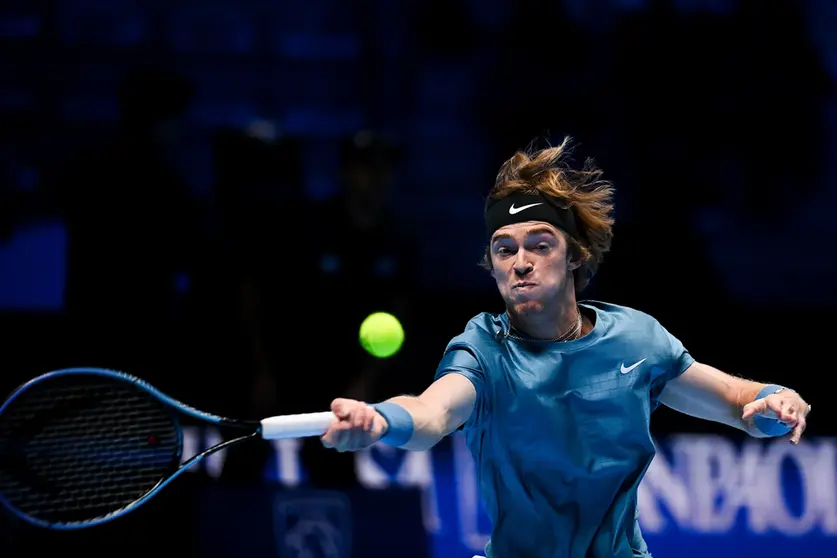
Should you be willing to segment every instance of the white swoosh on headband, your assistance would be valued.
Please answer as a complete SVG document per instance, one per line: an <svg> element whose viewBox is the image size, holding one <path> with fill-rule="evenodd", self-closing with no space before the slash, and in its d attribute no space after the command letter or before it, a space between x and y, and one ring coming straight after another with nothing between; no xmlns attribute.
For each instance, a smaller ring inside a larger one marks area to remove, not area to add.
<svg viewBox="0 0 837 558"><path fill-rule="evenodd" d="M515 207L513 203L509 209L509 214L514 215L527 209L536 206L540 205L544 202L537 202L539 203L535 203L522 206L518 208Z"/></svg>

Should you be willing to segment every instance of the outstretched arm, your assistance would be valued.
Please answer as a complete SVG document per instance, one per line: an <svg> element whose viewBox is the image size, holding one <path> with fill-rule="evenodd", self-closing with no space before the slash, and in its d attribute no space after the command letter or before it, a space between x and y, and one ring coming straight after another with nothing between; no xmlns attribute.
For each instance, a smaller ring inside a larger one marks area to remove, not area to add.
<svg viewBox="0 0 837 558"><path fill-rule="evenodd" d="M471 381L459 374L452 373L444 376L435 381L419 397L403 396L396 397L388 401L403 407L410 415L413 422L413 432L409 441L400 447L410 450L425 450L431 448L443 438L453 432L467 421L473 411L476 400L476 391Z"/></svg>
<svg viewBox="0 0 837 558"><path fill-rule="evenodd" d="M695 362L683 374L668 382L660 397L660 401L667 406L685 414L735 427L755 437L766 437L780 435L792 429L791 442L798 443L806 426L806 417L810 409L809 405L794 391L770 385L734 377L706 364Z"/></svg>
<svg viewBox="0 0 837 558"><path fill-rule="evenodd" d="M350 399L336 399L331 405L337 419L322 439L323 444L339 451L355 451L369 446L382 439L406 450L427 450L467 421L474 409L477 395L476 390L471 381L461 374L450 373L433 382L420 396L398 396L378 405L371 405Z"/></svg>

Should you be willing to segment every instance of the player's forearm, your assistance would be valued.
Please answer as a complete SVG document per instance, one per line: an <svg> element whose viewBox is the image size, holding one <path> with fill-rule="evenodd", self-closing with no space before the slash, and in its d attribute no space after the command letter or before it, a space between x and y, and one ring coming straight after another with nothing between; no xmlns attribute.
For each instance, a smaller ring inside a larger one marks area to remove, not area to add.
<svg viewBox="0 0 837 558"><path fill-rule="evenodd" d="M456 427L448 429L446 417L447 413L442 409L437 408L422 401L419 397L409 396L400 396L387 400L406 409L412 418L413 424L413 432L409 441L400 447L407 450L421 451L430 449L440 441Z"/></svg>
<svg viewBox="0 0 837 558"><path fill-rule="evenodd" d="M436 379L419 397L403 396L396 397L374 407L387 423L387 429L381 441L409 450L427 450L468 420L474 412L477 400L477 392L474 382L460 373L447 373Z"/></svg>
<svg viewBox="0 0 837 558"><path fill-rule="evenodd" d="M765 384L734 377L706 364L696 362L679 377L668 384L662 394L661 399L662 403L678 411L695 417L720 423L739 429L755 437L764 436L755 426L751 420L744 420L742 416L744 406L754 400Z"/></svg>
<svg viewBox="0 0 837 558"><path fill-rule="evenodd" d="M737 408L742 409L746 405L756 399L758 395L768 384L761 383L749 380L739 379L740 384L738 387L738 396L736 402Z"/></svg>

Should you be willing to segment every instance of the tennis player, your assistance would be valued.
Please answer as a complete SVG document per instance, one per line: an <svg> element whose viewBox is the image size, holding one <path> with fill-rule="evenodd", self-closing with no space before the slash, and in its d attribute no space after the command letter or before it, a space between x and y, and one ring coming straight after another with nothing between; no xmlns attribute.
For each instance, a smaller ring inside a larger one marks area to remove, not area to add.
<svg viewBox="0 0 837 558"><path fill-rule="evenodd" d="M480 488L494 529L485 553L490 557L636 558L650 556L637 521L637 488L656 452L649 430L651 412L661 403L686 414L736 427L757 438L790 434L790 443L799 443L811 407L792 389L737 378L695 360L679 341L649 314L603 302L578 302L576 297L593 275L612 238L612 188L590 162L580 171L566 165L567 139L560 146L515 154L500 170L484 210L488 246L484 257L506 306L505 314L478 314L447 347L432 384L419 397L401 396L376 405L345 399L335 399L331 408L338 418L321 441L337 451L355 451L380 441L409 450L426 450L463 425L467 441L478 468Z"/></svg>

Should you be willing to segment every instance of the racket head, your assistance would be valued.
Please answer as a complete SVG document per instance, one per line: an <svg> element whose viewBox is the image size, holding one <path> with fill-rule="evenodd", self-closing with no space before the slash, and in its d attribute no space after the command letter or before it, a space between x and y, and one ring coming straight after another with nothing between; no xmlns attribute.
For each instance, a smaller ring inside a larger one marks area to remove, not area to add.
<svg viewBox="0 0 837 558"><path fill-rule="evenodd" d="M48 529L65 530L89 527L110 521L133 510L165 486L177 472L182 459L183 443L182 430L172 403L176 403L139 378L117 371L93 368L72 368L47 373L22 385L0 407L0 504L25 521Z"/></svg>

